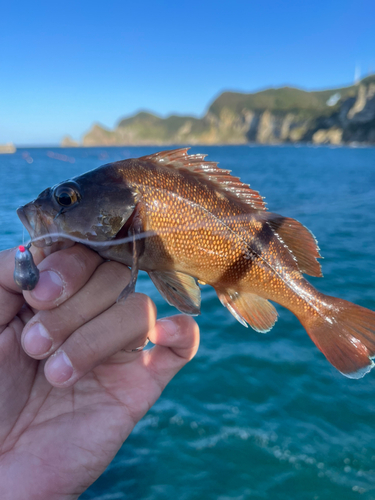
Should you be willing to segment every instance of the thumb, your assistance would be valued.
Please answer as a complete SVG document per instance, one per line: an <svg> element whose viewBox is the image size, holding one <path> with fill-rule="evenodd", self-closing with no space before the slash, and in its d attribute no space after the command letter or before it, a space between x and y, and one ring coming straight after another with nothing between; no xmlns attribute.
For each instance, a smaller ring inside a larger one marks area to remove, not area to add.
<svg viewBox="0 0 375 500"><path fill-rule="evenodd" d="M194 357L198 349L200 337L198 325L191 316L182 315L178 315L157 321L154 328L148 335L151 342L155 344L153 348L143 352L145 366L151 371L153 376L159 384L162 390L183 366Z"/></svg>

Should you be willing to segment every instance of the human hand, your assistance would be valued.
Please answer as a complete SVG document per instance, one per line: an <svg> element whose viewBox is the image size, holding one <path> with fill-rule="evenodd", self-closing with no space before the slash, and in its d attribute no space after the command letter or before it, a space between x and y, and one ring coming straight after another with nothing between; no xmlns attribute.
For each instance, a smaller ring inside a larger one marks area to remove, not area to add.
<svg viewBox="0 0 375 500"><path fill-rule="evenodd" d="M40 250L36 251L35 259L41 272L38 286L31 292L20 292L13 280L15 249L0 252L0 499L5 500L55 500L76 499L103 472L135 425L155 402L168 382L196 353L199 342L199 330L194 320L186 315L156 321L155 306L146 295L135 293L118 305L115 300L130 278L130 269L116 262L105 262L95 253L80 244L43 257ZM142 345L147 337L156 345L150 350L129 353L123 351ZM37 323L42 325L42 336L38 335Z"/></svg>

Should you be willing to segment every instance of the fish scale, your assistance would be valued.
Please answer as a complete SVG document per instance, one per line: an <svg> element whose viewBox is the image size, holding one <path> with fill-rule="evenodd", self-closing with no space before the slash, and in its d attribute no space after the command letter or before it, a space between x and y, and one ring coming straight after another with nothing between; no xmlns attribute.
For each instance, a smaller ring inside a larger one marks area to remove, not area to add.
<svg viewBox="0 0 375 500"><path fill-rule="evenodd" d="M153 238L148 244L148 253L145 258L148 262L155 261L154 265L162 260L162 251L174 256L176 270L190 273L211 285L231 286L243 283L248 287L250 281L256 286L261 281L265 286L266 276L270 283L270 288L279 288L281 293L286 294L284 283L276 279L272 267L277 265L282 273L291 266L292 260L289 252L284 252L285 264L281 264L282 249L278 241L270 241L268 247L258 242L259 252L268 265L249 250L252 240L256 239L265 225L258 221L249 222L246 217L235 217L244 214L240 211L231 215L227 200L219 198L209 191L206 196L201 194L197 196L198 203L192 204L190 200L197 187L178 179L174 186L161 191L158 204L154 204L155 193L153 187L158 185L157 179L153 181L150 188L150 179L146 179L147 187L141 188L142 200L148 207L145 230L153 229L159 238ZM265 293L264 287L261 291L269 298L274 298ZM234 266L228 267L228 262L235 262ZM241 235L246 232L247 242ZM132 176L130 172L127 177L131 181ZM294 271L294 277L297 273L301 277L299 271ZM172 233L170 227L174 228Z"/></svg>

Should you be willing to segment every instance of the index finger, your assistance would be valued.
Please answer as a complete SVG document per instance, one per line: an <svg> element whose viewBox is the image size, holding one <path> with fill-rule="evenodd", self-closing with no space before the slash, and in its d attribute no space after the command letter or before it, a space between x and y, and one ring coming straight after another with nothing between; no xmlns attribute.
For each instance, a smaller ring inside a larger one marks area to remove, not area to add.
<svg viewBox="0 0 375 500"><path fill-rule="evenodd" d="M38 283L32 291L25 291L24 295L27 302L31 307L40 310L52 309L61 304L83 287L103 260L98 254L83 245L78 244L69 248L63 249L49 255L38 265L40 275Z"/></svg>
<svg viewBox="0 0 375 500"><path fill-rule="evenodd" d="M0 252L0 325L1 331L14 317L18 312L24 303L24 299L21 291L14 281L13 276L15 264L15 254L18 249L14 248Z"/></svg>

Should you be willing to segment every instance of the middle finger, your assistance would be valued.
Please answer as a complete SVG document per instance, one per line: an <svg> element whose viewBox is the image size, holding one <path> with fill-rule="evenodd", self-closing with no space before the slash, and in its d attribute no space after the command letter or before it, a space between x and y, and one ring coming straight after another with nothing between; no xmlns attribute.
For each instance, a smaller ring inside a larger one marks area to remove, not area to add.
<svg viewBox="0 0 375 500"><path fill-rule="evenodd" d="M128 268L116 262L110 261L100 265L83 288L58 307L48 310L39 311L25 327L21 339L24 350L32 357L39 359L43 359L54 353L73 332L114 304L118 296L130 279L130 272Z"/></svg>

